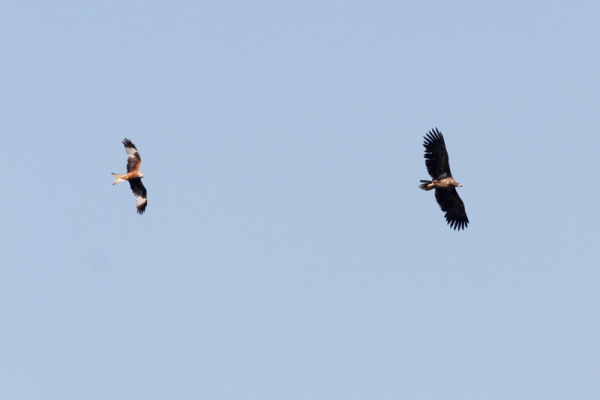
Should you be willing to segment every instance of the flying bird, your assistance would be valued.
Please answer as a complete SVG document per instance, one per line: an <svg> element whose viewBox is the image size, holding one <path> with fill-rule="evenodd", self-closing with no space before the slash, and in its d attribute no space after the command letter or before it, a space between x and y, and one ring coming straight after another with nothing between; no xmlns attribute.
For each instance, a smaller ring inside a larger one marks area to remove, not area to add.
<svg viewBox="0 0 600 400"><path fill-rule="evenodd" d="M445 218L450 227L457 231L466 228L469 222L463 202L456 191L456 187L463 187L460 183L456 182L452 176L449 165L449 159L445 144L444 138L441 132L436 128L427 133L424 139L426 166L429 174L433 180L421 180L420 188L427 191L435 189L435 196L441 210L445 212Z"/></svg>
<svg viewBox="0 0 600 400"><path fill-rule="evenodd" d="M147 192L141 180L145 176L140 172L141 158L134 144L129 139L125 138L122 142L128 155L127 168L127 174L121 174L111 173L115 178L113 185L128 180L132 191L136 197L136 201L137 213L143 214L147 205Z"/></svg>

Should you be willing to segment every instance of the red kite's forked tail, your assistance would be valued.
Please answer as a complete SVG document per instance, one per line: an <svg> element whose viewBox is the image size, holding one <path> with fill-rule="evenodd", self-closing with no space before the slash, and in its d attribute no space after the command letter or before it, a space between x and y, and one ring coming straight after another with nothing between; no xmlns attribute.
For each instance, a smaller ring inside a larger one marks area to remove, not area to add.
<svg viewBox="0 0 600 400"><path fill-rule="evenodd" d="M115 178L115 182L114 180L113 185L114 185L120 182L126 181L126 179L122 179L127 175L121 174L112 173L112 174Z"/></svg>

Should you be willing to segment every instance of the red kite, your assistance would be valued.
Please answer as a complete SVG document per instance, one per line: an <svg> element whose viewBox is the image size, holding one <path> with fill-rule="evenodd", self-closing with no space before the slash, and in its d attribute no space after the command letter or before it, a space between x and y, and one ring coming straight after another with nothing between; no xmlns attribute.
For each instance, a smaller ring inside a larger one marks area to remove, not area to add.
<svg viewBox="0 0 600 400"><path fill-rule="evenodd" d="M111 173L115 178L113 185L125 181L129 181L130 187L136 198L137 213L143 214L147 205L147 192L141 180L145 176L140 172L141 158L134 144L129 139L125 138L123 142L126 151L129 156L127 163L127 174L119 174Z"/></svg>

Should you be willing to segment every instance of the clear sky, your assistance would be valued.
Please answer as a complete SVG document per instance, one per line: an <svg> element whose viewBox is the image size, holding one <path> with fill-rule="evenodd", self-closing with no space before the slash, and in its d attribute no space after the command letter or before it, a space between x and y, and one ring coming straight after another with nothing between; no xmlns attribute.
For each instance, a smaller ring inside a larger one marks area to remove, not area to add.
<svg viewBox="0 0 600 400"><path fill-rule="evenodd" d="M0 4L0 398L11 399L600 399L600 247L597 172L600 141L600 2L490 1L480 2L298 1L124 1L80 2L14 1ZM431 193L418 190L419 180L428 178L423 157L423 135L436 126L444 133L454 174L471 223L464 232L450 230ZM125 172L126 154L120 141L127 136L141 153L149 201L144 216L135 213L135 199L126 183L113 186L111 172Z"/></svg>

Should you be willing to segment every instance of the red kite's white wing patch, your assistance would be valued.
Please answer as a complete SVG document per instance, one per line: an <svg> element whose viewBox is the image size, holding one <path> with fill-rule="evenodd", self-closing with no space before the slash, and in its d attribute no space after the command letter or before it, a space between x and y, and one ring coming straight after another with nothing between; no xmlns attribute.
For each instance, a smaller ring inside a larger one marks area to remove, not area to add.
<svg viewBox="0 0 600 400"><path fill-rule="evenodd" d="M136 204L137 210L139 214L143 214L143 213L145 210L147 203L147 198L145 197L137 197L136 200Z"/></svg>

